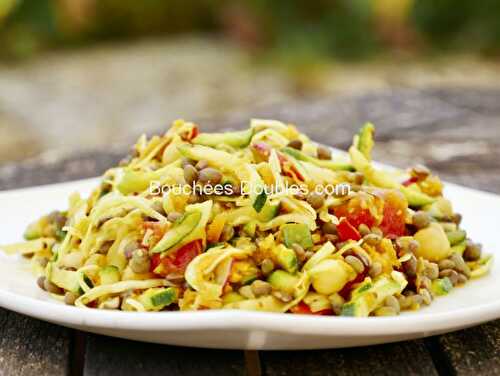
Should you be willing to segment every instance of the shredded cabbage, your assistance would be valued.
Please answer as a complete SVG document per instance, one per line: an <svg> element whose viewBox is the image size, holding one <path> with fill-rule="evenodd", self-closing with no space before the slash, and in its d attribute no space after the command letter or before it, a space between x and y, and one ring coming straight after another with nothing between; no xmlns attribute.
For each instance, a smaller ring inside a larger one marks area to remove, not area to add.
<svg viewBox="0 0 500 376"><path fill-rule="evenodd" d="M40 277L39 284L57 299L77 306L140 312L170 310L231 309L357 316L398 314L397 302L402 301L401 309L415 309L433 300L428 280L440 275L439 260L449 257L462 275L451 281L456 285L487 274L491 269L493 257L483 254L454 220L456 216L451 204L442 194L442 184L436 176L414 168L405 173L377 168L371 160L375 129L371 123L364 124L345 157L334 156L289 124L274 120L253 119L248 130L215 134L201 133L196 124L178 119L163 136L140 136L129 159L105 172L100 183L87 198L71 194L67 211L56 211L43 216L28 226L25 235L26 241L1 247L7 254L19 254L31 259L33 271ZM437 243L447 252L439 254ZM440 231L425 231L428 226Z"/></svg>

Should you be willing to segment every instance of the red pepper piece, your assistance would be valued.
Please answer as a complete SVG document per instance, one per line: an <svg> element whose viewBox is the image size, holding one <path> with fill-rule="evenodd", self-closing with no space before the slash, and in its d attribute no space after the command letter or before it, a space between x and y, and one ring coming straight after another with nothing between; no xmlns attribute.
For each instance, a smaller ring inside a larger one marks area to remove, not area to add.
<svg viewBox="0 0 500 376"><path fill-rule="evenodd" d="M342 218L337 226L337 228L338 234L341 241L353 240L357 241L361 239L361 236L357 229L353 226L351 224L346 218Z"/></svg>
<svg viewBox="0 0 500 376"><path fill-rule="evenodd" d="M166 275L174 272L179 273L183 273L191 261L200 254L203 247L202 241L198 239L187 244L178 249L173 255L169 255L162 258L160 253L152 255L150 272L154 272L161 263L162 266L160 273L162 275Z"/></svg>
<svg viewBox="0 0 500 376"><path fill-rule="evenodd" d="M408 186L414 183L418 182L418 178L416 177L411 177L409 178L402 183L403 186Z"/></svg>

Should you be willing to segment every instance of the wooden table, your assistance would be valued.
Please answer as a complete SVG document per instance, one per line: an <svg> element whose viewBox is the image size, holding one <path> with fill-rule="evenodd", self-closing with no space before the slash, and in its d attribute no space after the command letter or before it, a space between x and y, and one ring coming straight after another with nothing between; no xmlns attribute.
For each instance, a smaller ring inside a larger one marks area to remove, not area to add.
<svg viewBox="0 0 500 376"><path fill-rule="evenodd" d="M53 325L0 309L0 375L7 375L130 375L138 373L172 375L220 375L247 374L286 375L369 375L378 374L401 375L407 374L446 375L500 374L500 321L445 335L414 341L352 349L285 352L226 351L175 347L141 343L89 334ZM354 132L363 121L371 119L377 126L377 144L375 154L377 160L401 166L422 162L438 172L447 180L500 194L500 91L449 89L418 91L402 89L350 98L325 98L305 100L282 107L252 109L252 113L235 115L225 119L200 121L205 130L237 127L253 116L277 118L295 122L314 139L339 147L347 147ZM89 152L58 160L44 159L0 168L0 190L94 176L119 160L125 150Z"/></svg>

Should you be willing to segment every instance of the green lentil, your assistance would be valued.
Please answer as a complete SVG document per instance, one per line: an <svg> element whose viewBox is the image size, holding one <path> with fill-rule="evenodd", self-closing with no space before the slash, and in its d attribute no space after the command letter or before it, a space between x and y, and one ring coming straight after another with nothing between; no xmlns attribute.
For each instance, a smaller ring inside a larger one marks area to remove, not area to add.
<svg viewBox="0 0 500 376"><path fill-rule="evenodd" d="M185 182L189 185L191 185L197 180L198 176L198 172L194 166L190 164L188 164L183 168Z"/></svg>
<svg viewBox="0 0 500 376"><path fill-rule="evenodd" d="M317 147L317 155L318 159L323 160L331 160L332 154L330 149L321 145Z"/></svg>
<svg viewBox="0 0 500 376"><path fill-rule="evenodd" d="M333 223L329 222L325 222L322 226L322 231L324 234L328 234L337 235L337 226Z"/></svg>
<svg viewBox="0 0 500 376"><path fill-rule="evenodd" d="M202 184L210 184L215 185L219 183L222 179L222 174L216 169L209 167L200 170L199 172L198 181Z"/></svg>
<svg viewBox="0 0 500 376"><path fill-rule="evenodd" d="M262 273L267 276L269 274L273 271L275 266L274 265L273 261L270 259L267 258L262 261L261 266Z"/></svg>
<svg viewBox="0 0 500 376"><path fill-rule="evenodd" d="M427 212L421 211L419 211L412 215L412 224L418 229L422 229L428 227L431 221L430 222L430 217Z"/></svg>
<svg viewBox="0 0 500 376"><path fill-rule="evenodd" d="M298 139L294 139L289 142L287 146L298 150L301 150L303 145L302 141Z"/></svg>
<svg viewBox="0 0 500 376"><path fill-rule="evenodd" d="M307 201L314 209L318 209L322 207L324 203L324 198L321 194L314 192L310 192L307 196Z"/></svg>
<svg viewBox="0 0 500 376"><path fill-rule="evenodd" d="M465 260L470 261L476 261L480 259L482 251L481 246L481 245L468 240L467 243L466 248L463 255Z"/></svg>

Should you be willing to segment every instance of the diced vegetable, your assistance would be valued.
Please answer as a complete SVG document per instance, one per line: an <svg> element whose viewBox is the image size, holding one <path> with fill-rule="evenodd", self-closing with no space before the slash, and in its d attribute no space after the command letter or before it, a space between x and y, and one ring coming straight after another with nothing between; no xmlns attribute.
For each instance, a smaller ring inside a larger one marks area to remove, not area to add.
<svg viewBox="0 0 500 376"><path fill-rule="evenodd" d="M257 217L259 221L263 222L267 222L271 220L277 216L279 212L280 204L279 202L275 203L271 203L270 201L266 201L266 202L260 211Z"/></svg>
<svg viewBox="0 0 500 376"><path fill-rule="evenodd" d="M280 245L272 250L279 265L287 271L293 273L297 270L298 262L296 254L293 250L282 245Z"/></svg>
<svg viewBox="0 0 500 376"><path fill-rule="evenodd" d="M243 226L243 230L248 236L253 237L255 236L255 232L257 227L257 222L255 221L250 221Z"/></svg>
<svg viewBox="0 0 500 376"><path fill-rule="evenodd" d="M299 278L292 274L282 270L276 270L268 277L267 281L271 284L273 288L292 294L299 282Z"/></svg>
<svg viewBox="0 0 500 376"><path fill-rule="evenodd" d="M391 239L404 236L406 232L405 218L408 207L407 202L403 194L396 190L390 190L383 193L384 202L383 215L382 221L379 225L379 227L385 236Z"/></svg>
<svg viewBox="0 0 500 376"><path fill-rule="evenodd" d="M439 296L446 295L453 289L453 285L449 279L450 278L444 277L446 278L439 279L435 279L432 283L432 291L434 294Z"/></svg>
<svg viewBox="0 0 500 376"><path fill-rule="evenodd" d="M307 249L313 246L313 243L310 231L307 225L301 224L286 224L281 227L281 232L285 245L290 248L295 244L299 244L302 248Z"/></svg>
<svg viewBox="0 0 500 376"><path fill-rule="evenodd" d="M99 277L101 285L112 284L120 281L120 273L119 269L115 266L111 265L107 265L99 270Z"/></svg>
<svg viewBox="0 0 500 376"><path fill-rule="evenodd" d="M456 244L451 247L451 253L456 253L462 255L463 255L464 252L467 246L467 240L465 239L459 243Z"/></svg>
<svg viewBox="0 0 500 376"><path fill-rule="evenodd" d="M407 284L406 279L398 272L392 272L392 276L382 276L377 278L373 283L369 282L366 282L359 287L352 294L352 299L343 305L341 315L344 316L348 316L365 317L381 305L381 304L388 296L392 296L403 291Z"/></svg>
<svg viewBox="0 0 500 376"><path fill-rule="evenodd" d="M195 240L184 245L172 254L165 255L164 257L159 253L153 254L151 266L151 271L156 274L163 275L167 275L170 273L182 273L193 259L201 253L202 248L202 244L201 240Z"/></svg>
<svg viewBox="0 0 500 376"><path fill-rule="evenodd" d="M454 231L451 231L446 233L446 235L449 241L450 245L450 246L454 246L462 242L466 239L466 232L462 230L458 230Z"/></svg>
<svg viewBox="0 0 500 376"><path fill-rule="evenodd" d="M417 255L431 261L436 262L446 258L451 254L450 244L444 231L440 225L436 223L431 223L428 227L420 230L413 237L419 242L419 246L416 252Z"/></svg>
<svg viewBox="0 0 500 376"><path fill-rule="evenodd" d="M325 259L310 269L309 272L312 280L312 284L314 288L318 293L328 295L338 292L350 281L356 277L356 273L348 264L343 261L335 259Z"/></svg>
<svg viewBox="0 0 500 376"><path fill-rule="evenodd" d="M352 226L346 218L341 218L341 219L338 225L337 224L337 229L339 236L342 241L353 240L357 241L361 239L361 236L357 229Z"/></svg>
<svg viewBox="0 0 500 376"><path fill-rule="evenodd" d="M304 298L303 301L309 308L312 313L317 314L331 314L333 313L332 309L332 305L328 297L324 295L313 292L309 292Z"/></svg>
<svg viewBox="0 0 500 376"><path fill-rule="evenodd" d="M439 219L450 217L453 215L453 211L452 206L450 201L442 197L438 197L433 203L426 205L423 209L427 212L434 218Z"/></svg>
<svg viewBox="0 0 500 376"><path fill-rule="evenodd" d="M138 298L138 301L148 310L154 311L158 311L171 304L177 301L179 290L178 292L178 288L172 287L166 288L151 288L142 293Z"/></svg>
<svg viewBox="0 0 500 376"><path fill-rule="evenodd" d="M243 285L249 284L259 277L260 272L254 263L247 261L233 261L231 269L231 273L229 277L229 281L233 283L237 283Z"/></svg>
<svg viewBox="0 0 500 376"><path fill-rule="evenodd" d="M222 301L224 305L239 302L245 300L245 298L238 293L236 292L229 292L222 297Z"/></svg>
<svg viewBox="0 0 500 376"><path fill-rule="evenodd" d="M217 215L212 222L212 223L209 224L207 232L207 241L210 243L216 243L218 242L224 228L225 223L226 221L226 217L222 215Z"/></svg>
<svg viewBox="0 0 500 376"><path fill-rule="evenodd" d="M255 210L255 211L259 213L263 208L265 204L267 199L267 195L265 191L262 191L261 193L256 196L253 202L253 207Z"/></svg>

